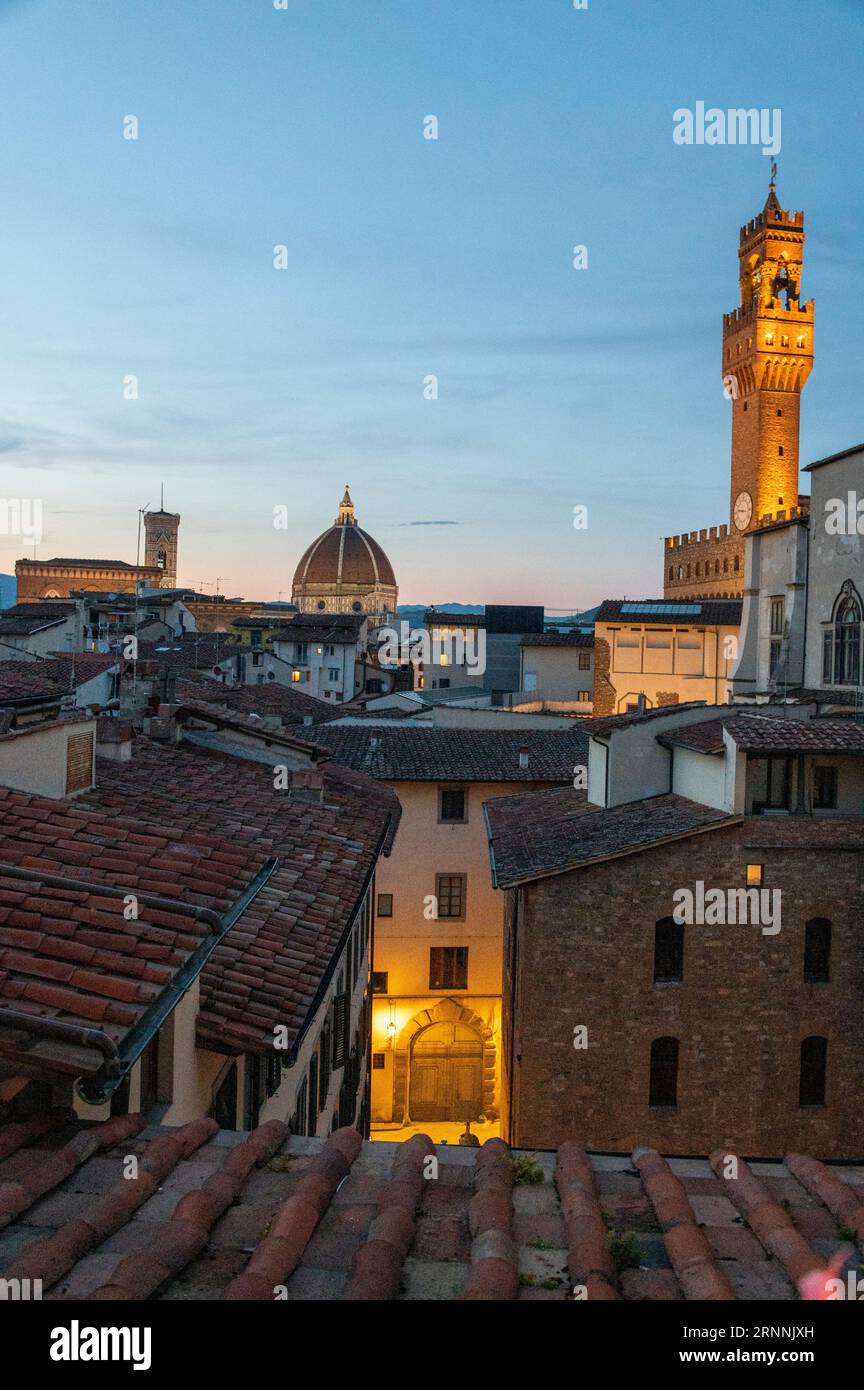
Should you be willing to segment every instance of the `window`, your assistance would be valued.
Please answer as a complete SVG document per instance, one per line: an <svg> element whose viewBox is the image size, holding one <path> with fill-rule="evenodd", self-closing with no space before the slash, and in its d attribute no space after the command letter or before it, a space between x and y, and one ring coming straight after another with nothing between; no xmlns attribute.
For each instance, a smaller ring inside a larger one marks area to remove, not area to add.
<svg viewBox="0 0 864 1390"><path fill-rule="evenodd" d="M450 688L451 683L449 678L441 678L438 683L438 687L442 689Z"/></svg>
<svg viewBox="0 0 864 1390"><path fill-rule="evenodd" d="M282 1062L279 1054L266 1057L265 1070L265 1083L266 1095L270 1097L275 1094L281 1084Z"/></svg>
<svg viewBox="0 0 864 1390"><path fill-rule="evenodd" d="M654 983L669 982L681 982L683 978L684 936L684 925L677 923L670 917L657 922L655 928Z"/></svg>
<svg viewBox="0 0 864 1390"><path fill-rule="evenodd" d="M252 646L260 646L262 641L262 630L251 630L250 638Z"/></svg>
<svg viewBox="0 0 864 1390"><path fill-rule="evenodd" d="M349 1003L348 996L344 991L343 983L341 979L338 987L339 991L333 999L332 1057L332 1066L334 1070L344 1065L347 1056L349 1017Z"/></svg>
<svg viewBox="0 0 864 1390"><path fill-rule="evenodd" d="M303 642L299 642L295 644L295 658L298 664L306 664L308 661L308 643Z"/></svg>
<svg viewBox="0 0 864 1390"><path fill-rule="evenodd" d="M580 670L589 670L590 668L591 656L589 651L581 651L578 655L578 666Z"/></svg>
<svg viewBox="0 0 864 1390"><path fill-rule="evenodd" d="M525 672L524 681L524 690L527 692L534 692L537 688L537 676L536 672Z"/></svg>
<svg viewBox="0 0 864 1390"><path fill-rule="evenodd" d="M813 810L836 809L837 803L838 770L836 766L815 766L814 771Z"/></svg>
<svg viewBox="0 0 864 1390"><path fill-rule="evenodd" d="M748 887L761 887L763 883L763 865L754 863L746 865L746 882Z"/></svg>
<svg viewBox="0 0 864 1390"><path fill-rule="evenodd" d="M382 971L373 971L371 977L371 986L373 994L388 994L389 973Z"/></svg>
<svg viewBox="0 0 864 1390"><path fill-rule="evenodd" d="M436 875L436 894L438 905L437 915L439 919L448 919L463 920L465 916L465 905L467 881L465 874L455 875Z"/></svg>
<svg viewBox="0 0 864 1390"><path fill-rule="evenodd" d="M432 947L430 953L429 988L433 990L468 989L468 947Z"/></svg>
<svg viewBox="0 0 864 1390"><path fill-rule="evenodd" d="M651 1044L649 1106L654 1107L675 1107L677 1103L678 1039L666 1036L653 1040Z"/></svg>
<svg viewBox="0 0 864 1390"><path fill-rule="evenodd" d="M834 670L833 685L858 685L860 678L860 653L861 609L859 604L851 595L841 603L835 618Z"/></svg>
<svg viewBox="0 0 864 1390"><path fill-rule="evenodd" d="M811 1036L802 1040L800 1051L799 1104L801 1108L825 1105L825 1093L827 1058L827 1039L820 1036Z"/></svg>
<svg viewBox="0 0 864 1390"><path fill-rule="evenodd" d="M372 1054L372 1065L374 1070L385 1069L385 1053L377 1052Z"/></svg>
<svg viewBox="0 0 864 1390"><path fill-rule="evenodd" d="M782 638L771 638L769 652L769 680L775 679L780 664L782 652Z"/></svg>
<svg viewBox="0 0 864 1390"><path fill-rule="evenodd" d="M260 666L262 661L261 652L253 652L252 657L252 665L256 667Z"/></svg>
<svg viewBox="0 0 864 1390"><path fill-rule="evenodd" d="M291 1133L302 1135L307 1133L308 1087L308 1082L305 1077L298 1091L295 1111L290 1124Z"/></svg>
<svg viewBox="0 0 864 1390"><path fill-rule="evenodd" d="M817 918L807 922L805 930L804 977L805 983L828 983L830 978L831 923L828 919Z"/></svg>
<svg viewBox="0 0 864 1390"><path fill-rule="evenodd" d="M775 597L770 600L770 631L772 635L777 635L782 636L784 628L784 610L785 602L783 597Z"/></svg>
<svg viewBox="0 0 864 1390"><path fill-rule="evenodd" d="M753 814L759 814L767 810L788 810L790 799L790 759L782 757L773 757L764 759L751 759L749 764L753 779Z"/></svg>
<svg viewBox="0 0 864 1390"><path fill-rule="evenodd" d="M463 823L467 821L466 793L464 789L443 788L440 792L439 805L439 822Z"/></svg>
<svg viewBox="0 0 864 1390"><path fill-rule="evenodd" d="M310 1060L308 1076L308 1125L307 1132L311 1135L315 1134L317 1127L317 1121L320 1109L319 1098L319 1060L317 1049Z"/></svg>
<svg viewBox="0 0 864 1390"><path fill-rule="evenodd" d="M377 898L377 916L381 918L390 918L393 914L393 895L390 893L378 893Z"/></svg>
<svg viewBox="0 0 864 1390"><path fill-rule="evenodd" d="M328 679L333 682L338 682L340 674L339 668L332 668L328 668Z"/></svg>

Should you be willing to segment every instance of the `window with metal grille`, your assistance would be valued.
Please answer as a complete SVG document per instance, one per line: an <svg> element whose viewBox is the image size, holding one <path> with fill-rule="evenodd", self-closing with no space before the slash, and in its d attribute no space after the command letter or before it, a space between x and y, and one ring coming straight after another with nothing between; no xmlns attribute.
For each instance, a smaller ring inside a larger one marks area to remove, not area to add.
<svg viewBox="0 0 864 1390"><path fill-rule="evenodd" d="M828 983L830 978L831 923L828 919L817 918L807 922L805 928L804 979L807 983Z"/></svg>
<svg viewBox="0 0 864 1390"><path fill-rule="evenodd" d="M332 1066L334 1070L344 1065L347 1053L349 1017L349 1001L347 993L342 992L333 999Z"/></svg>
<svg viewBox="0 0 864 1390"><path fill-rule="evenodd" d="M434 990L453 989L468 989L468 947L431 947L430 954L429 988Z"/></svg>
<svg viewBox="0 0 864 1390"><path fill-rule="evenodd" d="M678 1039L668 1036L654 1039L651 1045L649 1103L650 1107L677 1107Z"/></svg>
<svg viewBox="0 0 864 1390"><path fill-rule="evenodd" d="M463 920L465 916L465 906L467 882L466 875L462 874L444 874L436 876L437 915L439 919Z"/></svg>
<svg viewBox="0 0 864 1390"><path fill-rule="evenodd" d="M439 813L439 820L444 823L465 823L467 819L466 793L464 789L444 788L440 790Z"/></svg>
<svg viewBox="0 0 864 1390"><path fill-rule="evenodd" d="M684 950L684 925L677 923L670 917L657 922L655 926L654 982L681 982L683 978Z"/></svg>
<svg viewBox="0 0 864 1390"><path fill-rule="evenodd" d="M800 1051L799 1107L824 1106L825 1096L827 1061L827 1038L820 1036L811 1036L801 1040Z"/></svg>

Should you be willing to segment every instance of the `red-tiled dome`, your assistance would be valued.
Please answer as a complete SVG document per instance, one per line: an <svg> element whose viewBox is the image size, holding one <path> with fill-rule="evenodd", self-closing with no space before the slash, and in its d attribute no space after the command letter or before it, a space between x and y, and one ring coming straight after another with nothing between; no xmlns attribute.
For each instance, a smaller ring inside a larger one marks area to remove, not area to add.
<svg viewBox="0 0 864 1390"><path fill-rule="evenodd" d="M347 487L336 523L316 539L308 548L299 562L294 577L294 586L323 585L372 586L376 584L397 586L392 567L381 546L369 535L358 526L354 517L354 508Z"/></svg>

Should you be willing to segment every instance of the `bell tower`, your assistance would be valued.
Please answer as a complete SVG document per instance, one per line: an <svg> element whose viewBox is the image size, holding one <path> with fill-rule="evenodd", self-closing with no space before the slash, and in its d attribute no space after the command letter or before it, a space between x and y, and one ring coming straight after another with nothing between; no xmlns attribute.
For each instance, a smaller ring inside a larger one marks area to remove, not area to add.
<svg viewBox="0 0 864 1390"><path fill-rule="evenodd" d="M144 514L145 538L145 548L144 563L148 566L156 566L164 572L159 587L166 588L176 588L178 537L180 515L164 511L164 494L158 511L149 511Z"/></svg>
<svg viewBox="0 0 864 1390"><path fill-rule="evenodd" d="M741 228L739 242L740 306L723 318L723 377L725 392L732 400L732 435L730 533L739 535L759 525L763 517L798 505L800 394L813 365L814 301L801 302L801 284L804 241L804 213L783 210L775 192L776 165L772 165L769 193L762 212Z"/></svg>

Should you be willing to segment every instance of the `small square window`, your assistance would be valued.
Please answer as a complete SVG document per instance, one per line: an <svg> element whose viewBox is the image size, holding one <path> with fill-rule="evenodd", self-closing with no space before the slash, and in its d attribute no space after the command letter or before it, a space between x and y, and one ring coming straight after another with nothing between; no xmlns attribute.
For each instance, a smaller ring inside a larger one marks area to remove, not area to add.
<svg viewBox="0 0 864 1390"><path fill-rule="evenodd" d="M377 916L381 918L388 918L393 916L393 895L389 893L379 893L377 896Z"/></svg>
<svg viewBox="0 0 864 1390"><path fill-rule="evenodd" d="M388 994L389 972L380 972L372 972L371 979L372 994Z"/></svg>
<svg viewBox="0 0 864 1390"><path fill-rule="evenodd" d="M439 810L439 818L440 822L459 823L465 823L467 819L466 793L464 789L443 788L440 793Z"/></svg>
<svg viewBox="0 0 864 1390"><path fill-rule="evenodd" d="M373 1053L372 1062L373 1070L385 1069L385 1053L378 1053Z"/></svg>

